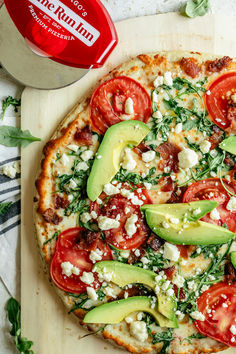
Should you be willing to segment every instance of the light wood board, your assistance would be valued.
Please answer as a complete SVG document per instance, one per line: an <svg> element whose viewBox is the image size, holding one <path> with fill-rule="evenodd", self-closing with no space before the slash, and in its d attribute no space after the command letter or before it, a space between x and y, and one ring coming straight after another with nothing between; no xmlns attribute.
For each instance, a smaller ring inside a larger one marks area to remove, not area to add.
<svg viewBox="0 0 236 354"><path fill-rule="evenodd" d="M236 52L236 20L232 17L217 16L209 15L191 20L177 14L165 14L131 19L116 24L119 37L119 44L109 59L105 67L101 69L92 71L78 82L69 87L53 91L41 91L34 89L26 88L22 97L22 129L29 129L33 135L41 138L42 142L32 144L22 151L22 207L21 280L22 328L23 334L34 341L34 354L69 354L80 353L84 350L87 354L104 353L121 353L120 349L115 348L94 336L90 336L84 339L78 338L86 332L79 327L73 315L68 316L64 306L54 292L42 270L42 265L38 253L33 223L32 208L35 175L41 158L42 149L62 119L78 100L80 100L99 78L115 66L129 58L138 54L163 50L189 50L235 56ZM233 354L234 350L230 349L224 352Z"/></svg>

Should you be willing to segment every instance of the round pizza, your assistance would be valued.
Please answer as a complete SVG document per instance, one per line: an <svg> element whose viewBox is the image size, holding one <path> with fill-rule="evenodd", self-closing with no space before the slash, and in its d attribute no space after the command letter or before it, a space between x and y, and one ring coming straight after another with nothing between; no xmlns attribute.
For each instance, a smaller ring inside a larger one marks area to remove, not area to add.
<svg viewBox="0 0 236 354"><path fill-rule="evenodd" d="M236 345L236 211L236 61L226 56L220 57L192 52L161 52L140 55L117 67L101 80L88 96L69 113L46 146L36 183L35 208L35 222L39 247L52 284L70 313L74 313L83 327L132 353L214 353Z"/></svg>

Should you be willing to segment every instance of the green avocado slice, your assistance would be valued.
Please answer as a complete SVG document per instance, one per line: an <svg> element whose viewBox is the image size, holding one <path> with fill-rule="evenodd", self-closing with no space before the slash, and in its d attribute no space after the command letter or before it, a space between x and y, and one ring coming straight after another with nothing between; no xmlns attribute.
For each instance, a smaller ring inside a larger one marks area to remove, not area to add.
<svg viewBox="0 0 236 354"><path fill-rule="evenodd" d="M191 202L187 203L169 204L147 204L143 205L140 209L145 212L147 210L152 210L169 215L172 217L176 217L180 219L181 220L185 219L188 221L195 221L201 218L212 210L217 207L218 203L216 201L206 200L203 200L199 201Z"/></svg>
<svg viewBox="0 0 236 354"><path fill-rule="evenodd" d="M92 269L100 274L108 273L112 275L111 281L117 285L123 287L129 284L135 284L133 283L148 285L155 293L155 287L157 284L155 280L157 274L151 271L143 269L139 267L130 265L115 261L103 261L95 264L96 265ZM158 299L158 311L164 316L173 321L177 320L176 319L175 311L176 309L176 299L173 297L168 297L164 292L160 290L156 295Z"/></svg>
<svg viewBox="0 0 236 354"><path fill-rule="evenodd" d="M236 251L232 251L230 254L230 259L235 269L236 269Z"/></svg>
<svg viewBox="0 0 236 354"><path fill-rule="evenodd" d="M208 223L201 221L190 221L189 223L185 223L180 219L179 223L175 224L170 222L170 218L168 217L167 213L163 211L159 211L151 209L146 209L145 214L147 223L152 230L152 231L165 240L174 244L185 245L199 245L220 244L229 242L232 238L236 237L234 233L226 229L215 224Z"/></svg>
<svg viewBox="0 0 236 354"><path fill-rule="evenodd" d="M109 183L111 180L120 169L121 157L122 150L129 144L138 145L150 131L150 130L146 124L140 121L132 120L121 122L110 127L106 132L97 152L87 183L87 193L90 200L94 201L98 198L101 193L103 189L105 184Z"/></svg>
<svg viewBox="0 0 236 354"><path fill-rule="evenodd" d="M219 146L221 149L233 154L236 155L236 134L235 136L231 136L223 140L219 145Z"/></svg>
<svg viewBox="0 0 236 354"><path fill-rule="evenodd" d="M84 318L84 323L99 323L110 324L119 323L132 312L141 311L146 312L152 315L158 324L162 327L176 328L178 326L177 322L170 321L159 313L156 308L152 308L152 301L149 297L143 296L135 296L137 297L132 297L103 304L94 308L87 313Z"/></svg>

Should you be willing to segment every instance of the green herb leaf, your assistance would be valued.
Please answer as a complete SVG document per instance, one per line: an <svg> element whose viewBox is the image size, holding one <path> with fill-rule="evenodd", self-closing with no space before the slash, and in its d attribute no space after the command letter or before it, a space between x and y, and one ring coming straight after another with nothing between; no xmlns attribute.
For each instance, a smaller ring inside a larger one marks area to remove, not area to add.
<svg viewBox="0 0 236 354"><path fill-rule="evenodd" d="M157 333L153 335L153 342L151 343L155 344L159 342L163 342L163 346L160 352L158 353L162 354L167 353L168 350L171 342L174 340L173 333L173 329L168 329L168 330L163 332Z"/></svg>
<svg viewBox="0 0 236 354"><path fill-rule="evenodd" d="M43 243L43 245L45 245L49 243L50 242L55 238L57 239L59 234L62 232L59 230L55 232L52 237Z"/></svg>
<svg viewBox="0 0 236 354"><path fill-rule="evenodd" d="M209 11L210 7L210 5L209 0L189 0L185 6L184 9L184 14L188 17L193 18L199 16L203 16Z"/></svg>
<svg viewBox="0 0 236 354"><path fill-rule="evenodd" d="M14 298L10 298L8 301L6 309L7 309L9 322L13 325L12 326L10 333L14 338L14 340L16 347L21 354L31 354L35 353L29 349L33 346L33 342L24 337L21 337L21 313L20 304Z"/></svg>
<svg viewBox="0 0 236 354"><path fill-rule="evenodd" d="M42 139L32 136L29 130L23 131L21 129L11 126L4 126L4 125L0 127L0 144L6 146L11 147L20 146L25 147L29 145L31 143L35 141L39 141Z"/></svg>
<svg viewBox="0 0 236 354"><path fill-rule="evenodd" d="M11 202L6 202L4 203L0 203L0 216L1 216L6 213L7 213L7 212L13 203Z"/></svg>
<svg viewBox="0 0 236 354"><path fill-rule="evenodd" d="M18 108L21 104L21 100L18 100L12 97L13 96L9 96L4 100L2 102L2 112L0 116L0 120L3 120L5 113L8 107L11 105L14 107L14 111L16 112L18 111L17 106Z"/></svg>

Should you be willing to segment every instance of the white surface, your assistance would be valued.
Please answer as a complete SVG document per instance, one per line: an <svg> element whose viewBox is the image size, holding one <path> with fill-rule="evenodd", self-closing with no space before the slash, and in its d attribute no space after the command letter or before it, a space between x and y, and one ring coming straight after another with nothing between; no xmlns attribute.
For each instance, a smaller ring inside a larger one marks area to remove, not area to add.
<svg viewBox="0 0 236 354"><path fill-rule="evenodd" d="M178 11L186 1L184 0L102 0L103 4L106 6L114 21L132 17L153 14L161 12ZM13 296L17 297L19 300L19 288L18 284L20 276L19 263L19 235L15 234L12 238L6 241L2 238L0 238L1 259L0 264L0 273L4 278L11 290ZM9 328L8 322L6 318L5 305L9 297L9 295L4 286L0 281L0 354L11 354L16 352L8 334ZM23 88L16 84L6 74L4 77L0 77L0 100L11 94L14 98ZM211 2L213 14L219 12L236 16L236 0L212 0ZM4 124L15 124L19 118L15 118L13 111L10 108L7 112L7 119L5 119ZM12 245L11 252L8 251L5 246L8 243ZM0 145L0 155L5 154L5 150ZM8 272L6 266L7 262L11 263ZM7 148L7 152L9 155L10 148ZM16 257L14 257L15 251L16 253ZM1 5L2 0L0 0Z"/></svg>

